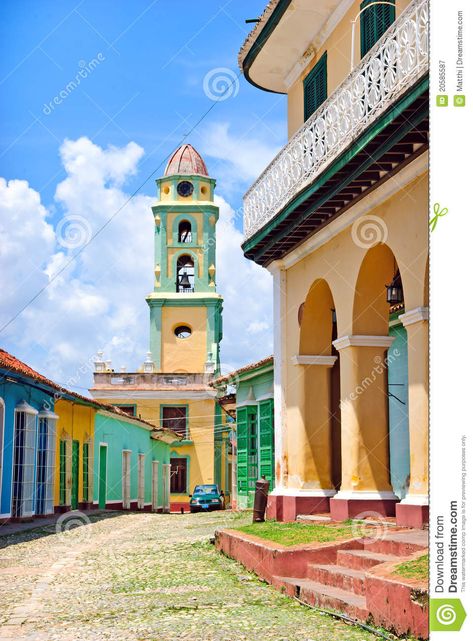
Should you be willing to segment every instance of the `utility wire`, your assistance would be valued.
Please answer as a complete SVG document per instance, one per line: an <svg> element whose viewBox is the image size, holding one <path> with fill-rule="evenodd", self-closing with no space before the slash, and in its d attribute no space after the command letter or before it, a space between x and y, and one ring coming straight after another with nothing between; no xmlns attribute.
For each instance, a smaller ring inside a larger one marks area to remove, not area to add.
<svg viewBox="0 0 473 641"><path fill-rule="evenodd" d="M41 288L21 307L19 311L10 318L0 329L0 334L13 322L46 290L93 241L132 200L144 186L161 167L166 161L170 154L168 153L157 166L114 213L106 220L84 245L75 252L71 257L49 280L45 285ZM181 144L188 139L191 134L215 107L218 102L222 101L226 94L240 78L242 71L234 78L220 98L219 100L214 101L212 105L205 111L187 133L181 138Z"/></svg>

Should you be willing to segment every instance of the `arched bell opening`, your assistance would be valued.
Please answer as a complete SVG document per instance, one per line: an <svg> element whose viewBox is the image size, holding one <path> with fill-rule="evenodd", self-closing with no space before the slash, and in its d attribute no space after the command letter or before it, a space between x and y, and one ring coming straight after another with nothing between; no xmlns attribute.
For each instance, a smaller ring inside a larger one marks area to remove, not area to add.
<svg viewBox="0 0 473 641"><path fill-rule="evenodd" d="M188 255L182 255L177 259L176 272L176 291L180 293L190 293L194 291L195 276L194 261L192 257Z"/></svg>

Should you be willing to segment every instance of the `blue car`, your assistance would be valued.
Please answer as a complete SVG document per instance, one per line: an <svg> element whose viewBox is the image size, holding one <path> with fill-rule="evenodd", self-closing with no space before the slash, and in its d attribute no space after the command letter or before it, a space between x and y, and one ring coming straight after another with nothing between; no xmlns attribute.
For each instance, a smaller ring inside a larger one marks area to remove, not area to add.
<svg viewBox="0 0 473 641"><path fill-rule="evenodd" d="M190 512L194 512L208 510L219 510L224 509L224 499L216 484L206 484L195 486L193 494L190 497Z"/></svg>

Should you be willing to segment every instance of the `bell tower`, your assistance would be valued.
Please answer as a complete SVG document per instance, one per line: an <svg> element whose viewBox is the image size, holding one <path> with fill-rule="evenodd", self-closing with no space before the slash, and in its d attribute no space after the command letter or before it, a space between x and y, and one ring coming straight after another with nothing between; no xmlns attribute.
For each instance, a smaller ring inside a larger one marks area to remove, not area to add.
<svg viewBox="0 0 473 641"><path fill-rule="evenodd" d="M204 160L191 145L185 144L178 148L170 158L163 176L157 180L157 202L152 208L155 224L154 291L146 297L150 310L150 351L155 373L176 373L213 374L219 372L219 344L222 337L222 311L223 299L216 291L216 225L219 215L219 209L214 203L215 180L209 177Z"/></svg>

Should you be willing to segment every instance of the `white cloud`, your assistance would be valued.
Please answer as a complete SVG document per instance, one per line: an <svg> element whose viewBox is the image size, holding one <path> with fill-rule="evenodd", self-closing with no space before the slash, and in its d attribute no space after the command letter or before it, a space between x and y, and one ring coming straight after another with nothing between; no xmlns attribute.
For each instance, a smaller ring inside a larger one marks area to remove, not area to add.
<svg viewBox="0 0 473 641"><path fill-rule="evenodd" d="M0 178L0 212L2 243L0 251L0 274L2 293L0 304L0 326L5 323L43 287L48 287L2 334L2 342L7 350L59 382L86 388L92 383L91 360L98 347L104 350L116 369L124 365L131 369L139 367L148 348L149 319L145 296L151 291L153 282L153 219L150 207L155 197L140 195L125 205L129 196L125 188L127 179L135 174L144 150L132 142L122 148L102 148L83 137L74 141L66 140L59 151L68 176L56 186L55 204L45 208L38 193L22 180L6 181ZM271 353L271 277L266 271L244 258L240 247L242 235L235 226L235 213L222 197L216 197L222 211L217 229L217 288L224 296L224 338L222 346L222 360L229 369ZM122 207L121 211L108 223L109 218ZM84 246L79 243L89 240L90 244Z"/></svg>
<svg viewBox="0 0 473 641"><path fill-rule="evenodd" d="M233 193L237 188L241 190L241 185L252 183L271 161L281 148L282 136L279 126L273 133L273 138L278 141L273 144L268 144L267 139L271 137L255 137L252 128L237 135L231 132L229 123L223 122L220 123L213 123L205 129L205 134L199 142L199 148L204 156L208 155L220 161L218 168L218 185L226 192Z"/></svg>

